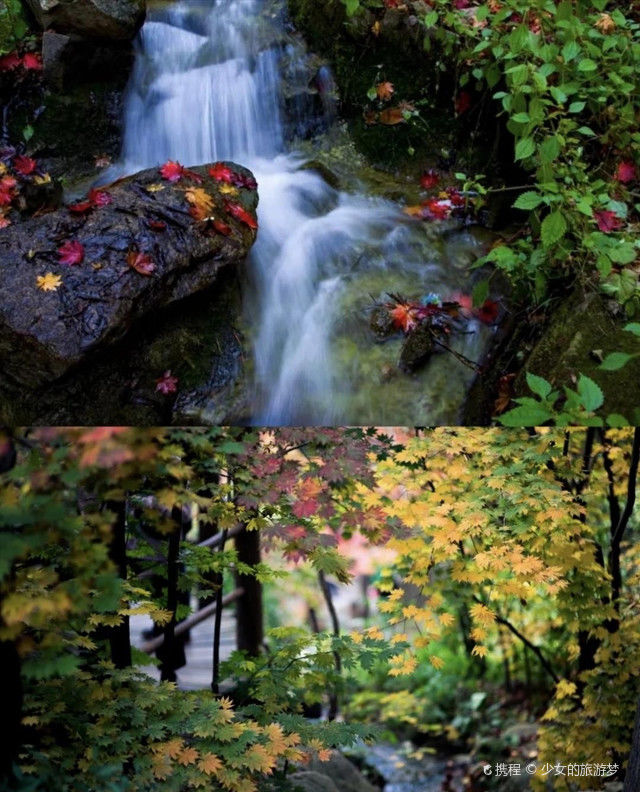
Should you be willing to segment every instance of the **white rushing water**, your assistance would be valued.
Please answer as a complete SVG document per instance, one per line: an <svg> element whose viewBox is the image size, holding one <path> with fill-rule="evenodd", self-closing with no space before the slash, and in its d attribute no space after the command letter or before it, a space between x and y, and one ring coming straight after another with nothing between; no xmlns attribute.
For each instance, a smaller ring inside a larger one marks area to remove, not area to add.
<svg viewBox="0 0 640 792"><path fill-rule="evenodd" d="M433 416L433 404L416 398L425 385L391 383L387 388L397 396L388 402L390 414L385 413L384 383L377 389L365 380L371 373L358 367L358 349L349 351L355 333L341 314L349 290L380 282L380 275L400 267L410 288L430 290L448 285L436 254L428 261L397 206L385 201L336 192L313 170L301 169L302 158L286 151L282 107L281 46L270 44L261 0L181 0L153 4L137 41L136 61L127 94L122 168L129 173L175 159L188 166L223 160L237 161L253 170L259 185L259 232L248 267L247 308L254 344L255 396L251 418L254 422L277 424L355 423L406 420L427 424ZM404 410L398 410L397 398L406 402ZM389 279L388 291L397 286L397 280ZM439 380L446 381L449 376L442 370ZM327 70L319 76L327 83Z"/></svg>

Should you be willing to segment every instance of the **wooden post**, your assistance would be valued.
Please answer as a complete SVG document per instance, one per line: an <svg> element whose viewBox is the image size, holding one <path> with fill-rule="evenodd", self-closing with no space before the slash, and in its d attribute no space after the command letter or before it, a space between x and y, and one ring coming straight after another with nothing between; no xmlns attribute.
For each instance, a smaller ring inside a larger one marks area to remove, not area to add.
<svg viewBox="0 0 640 792"><path fill-rule="evenodd" d="M264 637L263 616L263 601L262 586L255 576L236 573L236 587L244 590L243 595L238 599L236 609L237 623L236 627L237 647L239 651L244 651L250 656L256 656L260 653ZM261 559L259 530L249 531L245 527L235 538L235 545L239 562L252 566L259 564Z"/></svg>

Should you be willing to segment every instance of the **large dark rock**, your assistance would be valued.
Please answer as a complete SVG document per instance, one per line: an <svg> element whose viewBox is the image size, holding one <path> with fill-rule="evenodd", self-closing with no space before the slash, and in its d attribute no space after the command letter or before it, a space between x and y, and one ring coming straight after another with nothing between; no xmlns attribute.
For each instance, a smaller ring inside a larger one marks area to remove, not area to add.
<svg viewBox="0 0 640 792"><path fill-rule="evenodd" d="M163 180L156 168L117 182L107 189L112 201L78 217L65 208L0 231L0 369L7 380L33 388L55 380L97 351L122 338L133 323L167 305L211 286L223 268L243 262L257 232L228 212L229 202L245 208L254 219L257 202L256 190L232 187L208 177L208 166L192 168L204 180L201 185L184 175L176 185ZM207 192L213 201L207 215L227 225L228 235L217 232L211 221L197 222L190 214L185 190L196 187ZM59 249L68 240L82 244L85 256L79 265L60 264ZM138 273L128 262L135 251L147 254L155 266L150 276ZM44 292L38 285L38 278L50 274L62 277L58 289ZM230 165L241 177L250 178L250 173L241 167Z"/></svg>
<svg viewBox="0 0 640 792"><path fill-rule="evenodd" d="M74 33L88 38L126 40L132 39L144 20L146 0L26 0L40 26L44 29L52 29L60 33Z"/></svg>

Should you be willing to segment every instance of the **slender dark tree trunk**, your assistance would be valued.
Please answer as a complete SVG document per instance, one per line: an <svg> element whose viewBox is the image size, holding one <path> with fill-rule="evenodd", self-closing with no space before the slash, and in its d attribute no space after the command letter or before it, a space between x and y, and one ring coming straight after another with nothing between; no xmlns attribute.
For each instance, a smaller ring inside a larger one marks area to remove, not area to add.
<svg viewBox="0 0 640 792"><path fill-rule="evenodd" d="M181 518L168 538L167 575L167 609L172 614L170 620L164 628L164 642L159 656L161 660L161 680L176 681L175 671L177 666L175 660L178 648L176 644L175 628L177 619L178 593L179 565L179 555L182 527Z"/></svg>
<svg viewBox="0 0 640 792"><path fill-rule="evenodd" d="M236 634L238 650L244 651L251 656L256 656L260 653L264 637L263 614L263 601L262 586L255 576L236 573L236 587L243 589L244 593L237 602L236 616L237 620ZM259 531L249 531L245 529L238 534L234 540L239 562L253 566L260 564L261 556Z"/></svg>
<svg viewBox="0 0 640 792"><path fill-rule="evenodd" d="M23 695L20 668L20 659L16 648L13 642L4 641L0 643L0 666L3 670L1 678L0 695L2 702L2 739L2 745L0 749L0 779L11 777L13 763L17 756L20 745L22 729L21 725L22 703Z"/></svg>
<svg viewBox="0 0 640 792"><path fill-rule="evenodd" d="M223 596L224 576L222 571L216 573L214 582L217 586L216 596L216 608L214 625L213 648L213 656L212 691L217 695L219 690L220 652L221 627L223 607ZM224 552L227 536L227 530L224 529L221 543L218 550L219 553Z"/></svg>
<svg viewBox="0 0 640 792"><path fill-rule="evenodd" d="M341 631L340 624L333 600L332 593L324 572L318 571L318 577L319 583L328 609L334 635L339 636ZM334 721L337 716L338 712L338 696L334 690L329 696L329 706L328 719ZM342 664L340 655L336 650L334 653L334 662L336 671L339 675L342 670Z"/></svg>
<svg viewBox="0 0 640 792"><path fill-rule="evenodd" d="M107 508L116 515L112 528L112 535L109 550L109 556L116 567L120 578L125 581L127 577L126 528L126 500L107 503ZM129 616L124 616L120 624L108 629L107 633L110 646L111 659L115 666L120 669L130 667L132 662L131 651Z"/></svg>
<svg viewBox="0 0 640 792"><path fill-rule="evenodd" d="M635 723L632 739L631 748L626 774L623 792L638 792L640 789L640 700L639 698L636 712Z"/></svg>

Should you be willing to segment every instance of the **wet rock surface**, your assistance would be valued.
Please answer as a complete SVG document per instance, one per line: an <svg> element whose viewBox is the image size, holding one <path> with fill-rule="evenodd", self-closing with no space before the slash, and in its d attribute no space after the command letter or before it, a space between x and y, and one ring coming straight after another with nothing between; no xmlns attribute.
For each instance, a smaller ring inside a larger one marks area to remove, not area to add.
<svg viewBox="0 0 640 792"><path fill-rule="evenodd" d="M28 5L40 26L44 29L52 29L61 33L75 33L86 37L128 40L132 39L144 20L146 0L27 0Z"/></svg>
<svg viewBox="0 0 640 792"><path fill-rule="evenodd" d="M220 184L208 176L208 165L192 169L204 182L200 185L183 178L179 184L164 183L155 168L116 183L107 190L112 203L94 208L82 216L75 216L65 208L0 231L2 267L0 271L0 360L4 379L33 389L55 380L102 349L122 338L133 324L161 308L212 286L224 268L242 263L255 238L255 231L226 212L228 197L220 193ZM210 214L229 226L229 236L216 232L209 222L196 222L190 214L184 189L201 186L214 200ZM69 240L81 244L83 251L82 261L75 265L62 264L58 250ZM143 275L130 265L132 253L144 253L154 264L151 274ZM232 200L240 203L251 213L255 213L257 192L243 188ZM47 292L38 287L38 279L50 275L61 278L58 288ZM235 172L250 178L249 171L234 165Z"/></svg>

